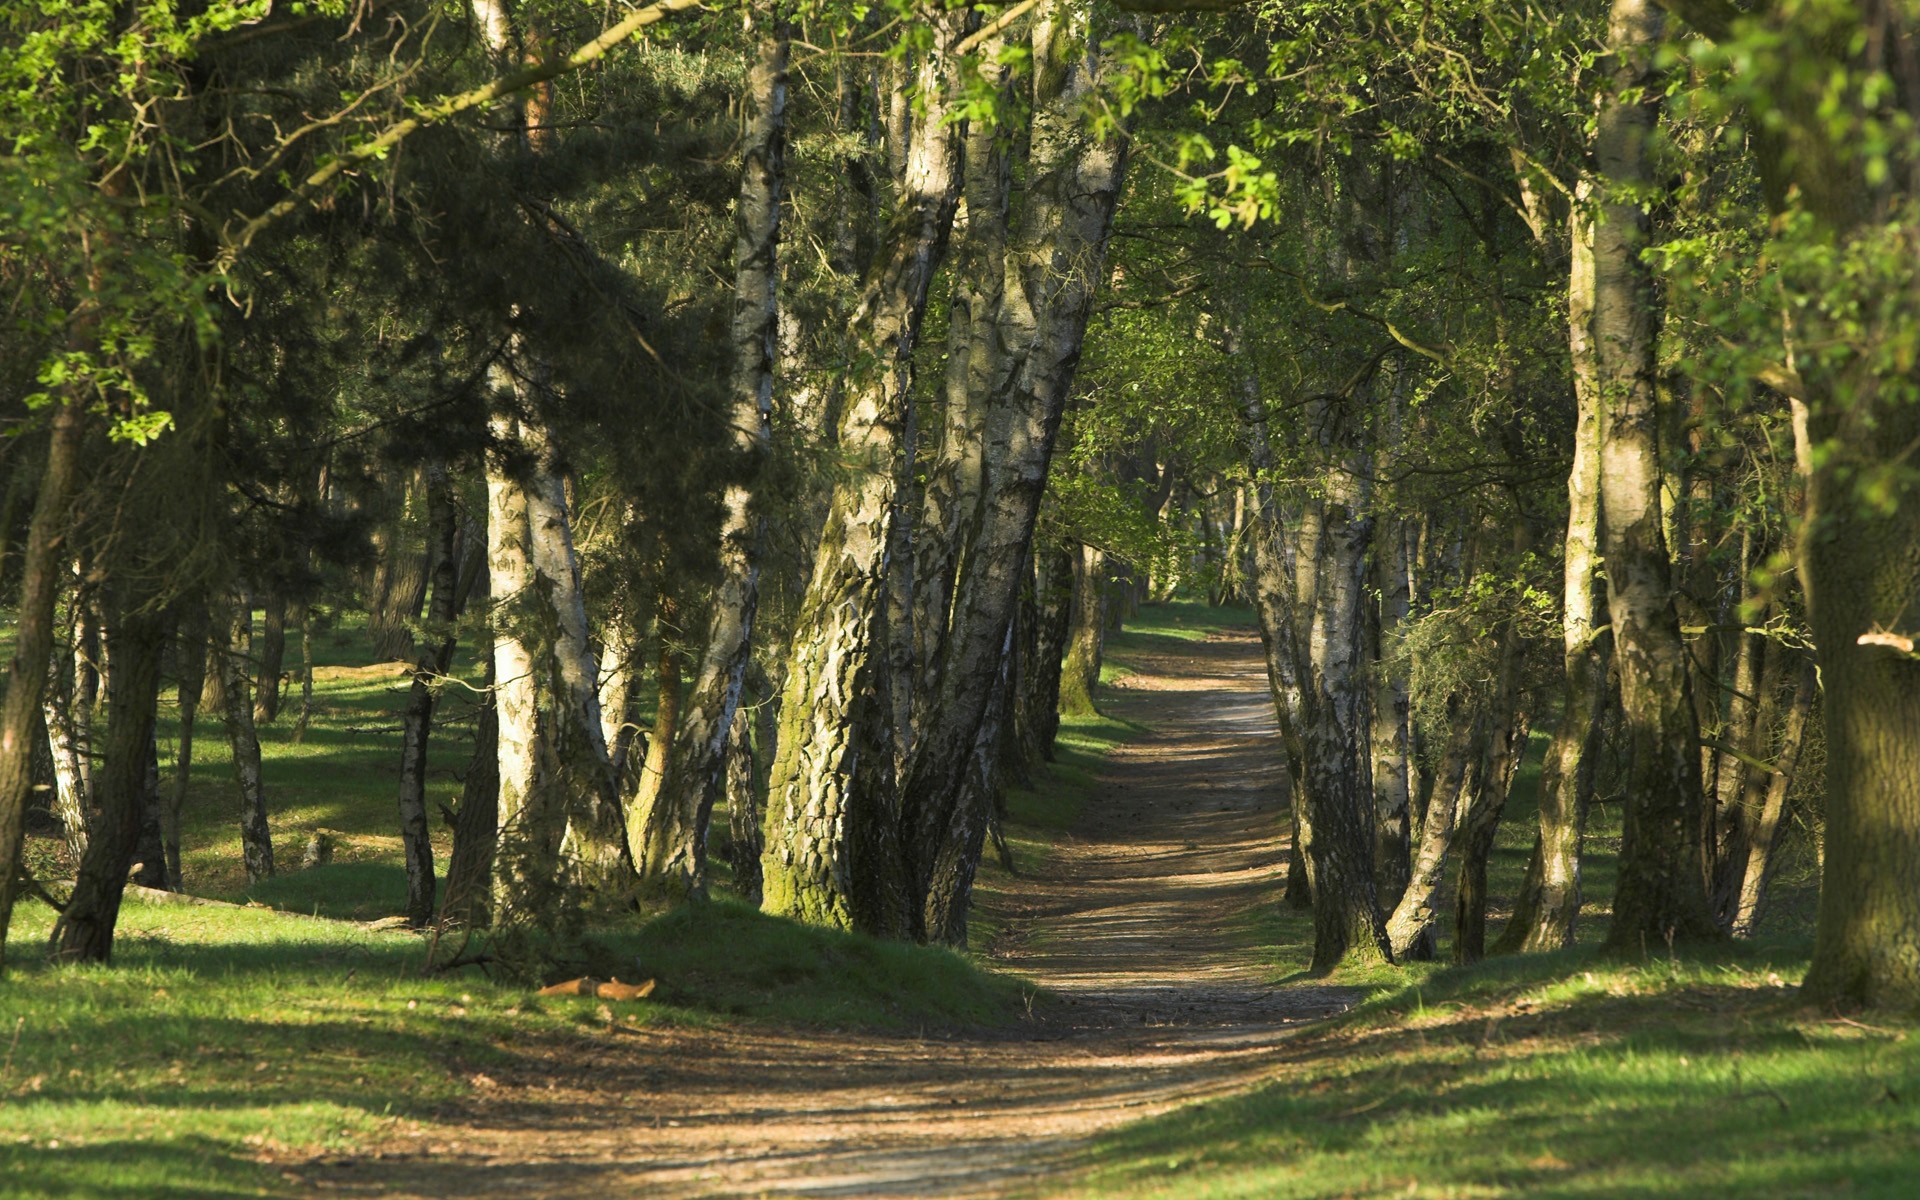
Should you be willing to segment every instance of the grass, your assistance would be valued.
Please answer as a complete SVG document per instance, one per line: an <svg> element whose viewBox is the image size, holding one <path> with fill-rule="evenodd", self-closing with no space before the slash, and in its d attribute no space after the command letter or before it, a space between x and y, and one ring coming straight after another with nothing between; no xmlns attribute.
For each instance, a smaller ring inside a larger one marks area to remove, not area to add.
<svg viewBox="0 0 1920 1200"><path fill-rule="evenodd" d="M1273 1049L1273 1080L1249 1094L1194 1106L1105 1136L1087 1155L1097 1166L1073 1183L1070 1194L1124 1197L1305 1197L1912 1196L1920 1147L1920 1039L1912 1027L1877 1027L1807 1012L1791 987L1805 969L1804 945L1771 943L1635 964L1604 959L1592 949L1417 972L1344 1018L1286 1036Z"/></svg>

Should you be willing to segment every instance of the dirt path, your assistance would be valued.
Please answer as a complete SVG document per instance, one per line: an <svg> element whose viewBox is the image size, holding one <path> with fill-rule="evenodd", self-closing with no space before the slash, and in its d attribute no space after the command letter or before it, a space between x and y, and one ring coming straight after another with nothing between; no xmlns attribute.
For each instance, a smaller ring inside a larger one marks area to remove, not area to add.
<svg viewBox="0 0 1920 1200"><path fill-rule="evenodd" d="M1072 1162L1098 1132L1193 1100L1243 1089L1270 1070L1270 1045L1285 1026L1343 1008L1352 998L1340 989L1270 985L1235 926L1251 907L1278 894L1282 777L1257 641L1247 633L1146 657L1113 704L1114 713L1153 730L1112 755L1079 829L1040 873L1002 902L1011 921L993 957L1063 997L1067 1003L1016 1033L958 1040L759 1029L631 1031L567 1064L530 1061L526 1079L500 1078L471 1105L376 1158L328 1167L301 1182L351 1194L426 1196L987 1196L1027 1191Z"/></svg>

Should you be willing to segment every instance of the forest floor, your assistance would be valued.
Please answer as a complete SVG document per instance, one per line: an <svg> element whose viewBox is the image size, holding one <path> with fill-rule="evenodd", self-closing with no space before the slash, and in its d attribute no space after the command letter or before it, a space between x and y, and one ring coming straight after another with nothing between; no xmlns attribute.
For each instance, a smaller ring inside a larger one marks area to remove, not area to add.
<svg viewBox="0 0 1920 1200"><path fill-rule="evenodd" d="M1045 999L1014 1029L870 1033L747 1026L633 1029L607 1043L533 1046L510 1069L490 1072L490 1085L430 1123L413 1123L373 1158L323 1159L298 1172L316 1187L378 1195L975 1195L1025 1187L1082 1157L1092 1135L1202 1098L1241 1092L1265 1075L1280 1031L1353 1005L1360 989L1302 983L1280 986L1245 932L1249 917L1282 883L1285 786L1257 639L1242 631L1137 654L1109 697L1108 713L1145 731L1109 754L1078 822L1033 875L1008 881L991 897L993 937L986 955L1044 989Z"/></svg>

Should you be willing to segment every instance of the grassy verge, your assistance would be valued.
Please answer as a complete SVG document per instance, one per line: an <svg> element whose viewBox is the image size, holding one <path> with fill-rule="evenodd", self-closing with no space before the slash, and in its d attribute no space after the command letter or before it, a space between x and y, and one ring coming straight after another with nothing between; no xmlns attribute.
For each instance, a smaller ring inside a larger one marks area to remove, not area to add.
<svg viewBox="0 0 1920 1200"><path fill-rule="evenodd" d="M1074 1195L1216 1197L1911 1196L1920 1134L1920 1031L1820 1016L1799 1008L1791 986L1805 969L1803 947L1775 944L1729 947L1715 954L1623 964L1586 949L1423 973L1338 1022L1289 1035L1275 1048L1273 1082L1243 1096L1196 1106L1107 1136L1088 1155L1100 1165L1069 1189Z"/></svg>
<svg viewBox="0 0 1920 1200"><path fill-rule="evenodd" d="M605 1008L594 998L544 997L471 971L424 977L425 943L416 936L261 908L134 903L124 907L113 967L54 968L39 964L31 948L48 930L50 914L37 904L21 910L12 942L16 960L0 993L0 1195L15 1196L225 1196L298 1194L274 1164L281 1159L366 1145L392 1120L430 1120L438 1107L486 1085L486 1073L556 1040L604 1036L610 1010L623 1025L762 1019L786 1024L910 1028L1008 1023L1024 1013L1032 989L1013 977L988 973L960 954L805 928L724 902L593 935L589 952L598 973L660 980L653 998Z"/></svg>

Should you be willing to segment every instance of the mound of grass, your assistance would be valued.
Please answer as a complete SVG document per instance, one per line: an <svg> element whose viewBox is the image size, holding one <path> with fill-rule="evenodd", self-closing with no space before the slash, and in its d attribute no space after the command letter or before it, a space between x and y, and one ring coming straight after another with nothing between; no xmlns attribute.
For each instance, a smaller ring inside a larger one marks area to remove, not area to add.
<svg viewBox="0 0 1920 1200"><path fill-rule="evenodd" d="M380 862L349 862L284 873L251 884L244 894L245 901L291 912L351 921L369 921L403 912L406 898L406 875L403 866Z"/></svg>
<svg viewBox="0 0 1920 1200"><path fill-rule="evenodd" d="M728 900L676 909L646 924L632 938L636 975L660 980L656 998L681 1007L796 1024L902 1029L932 1027L1005 1025L1026 1013L1035 989L1014 977L985 971L964 955L942 948L910 945L797 924Z"/></svg>
<svg viewBox="0 0 1920 1200"><path fill-rule="evenodd" d="M1585 949L1436 971L1372 1000L1345 1018L1288 1036L1275 1050L1275 1080L1250 1094L1195 1106L1102 1138L1089 1160L1103 1163L1070 1190L1077 1195L1215 1197L1911 1196L1920 1128L1920 1028L1862 1024L1801 1009L1792 985L1805 970L1805 946L1775 944L1629 965Z"/></svg>

